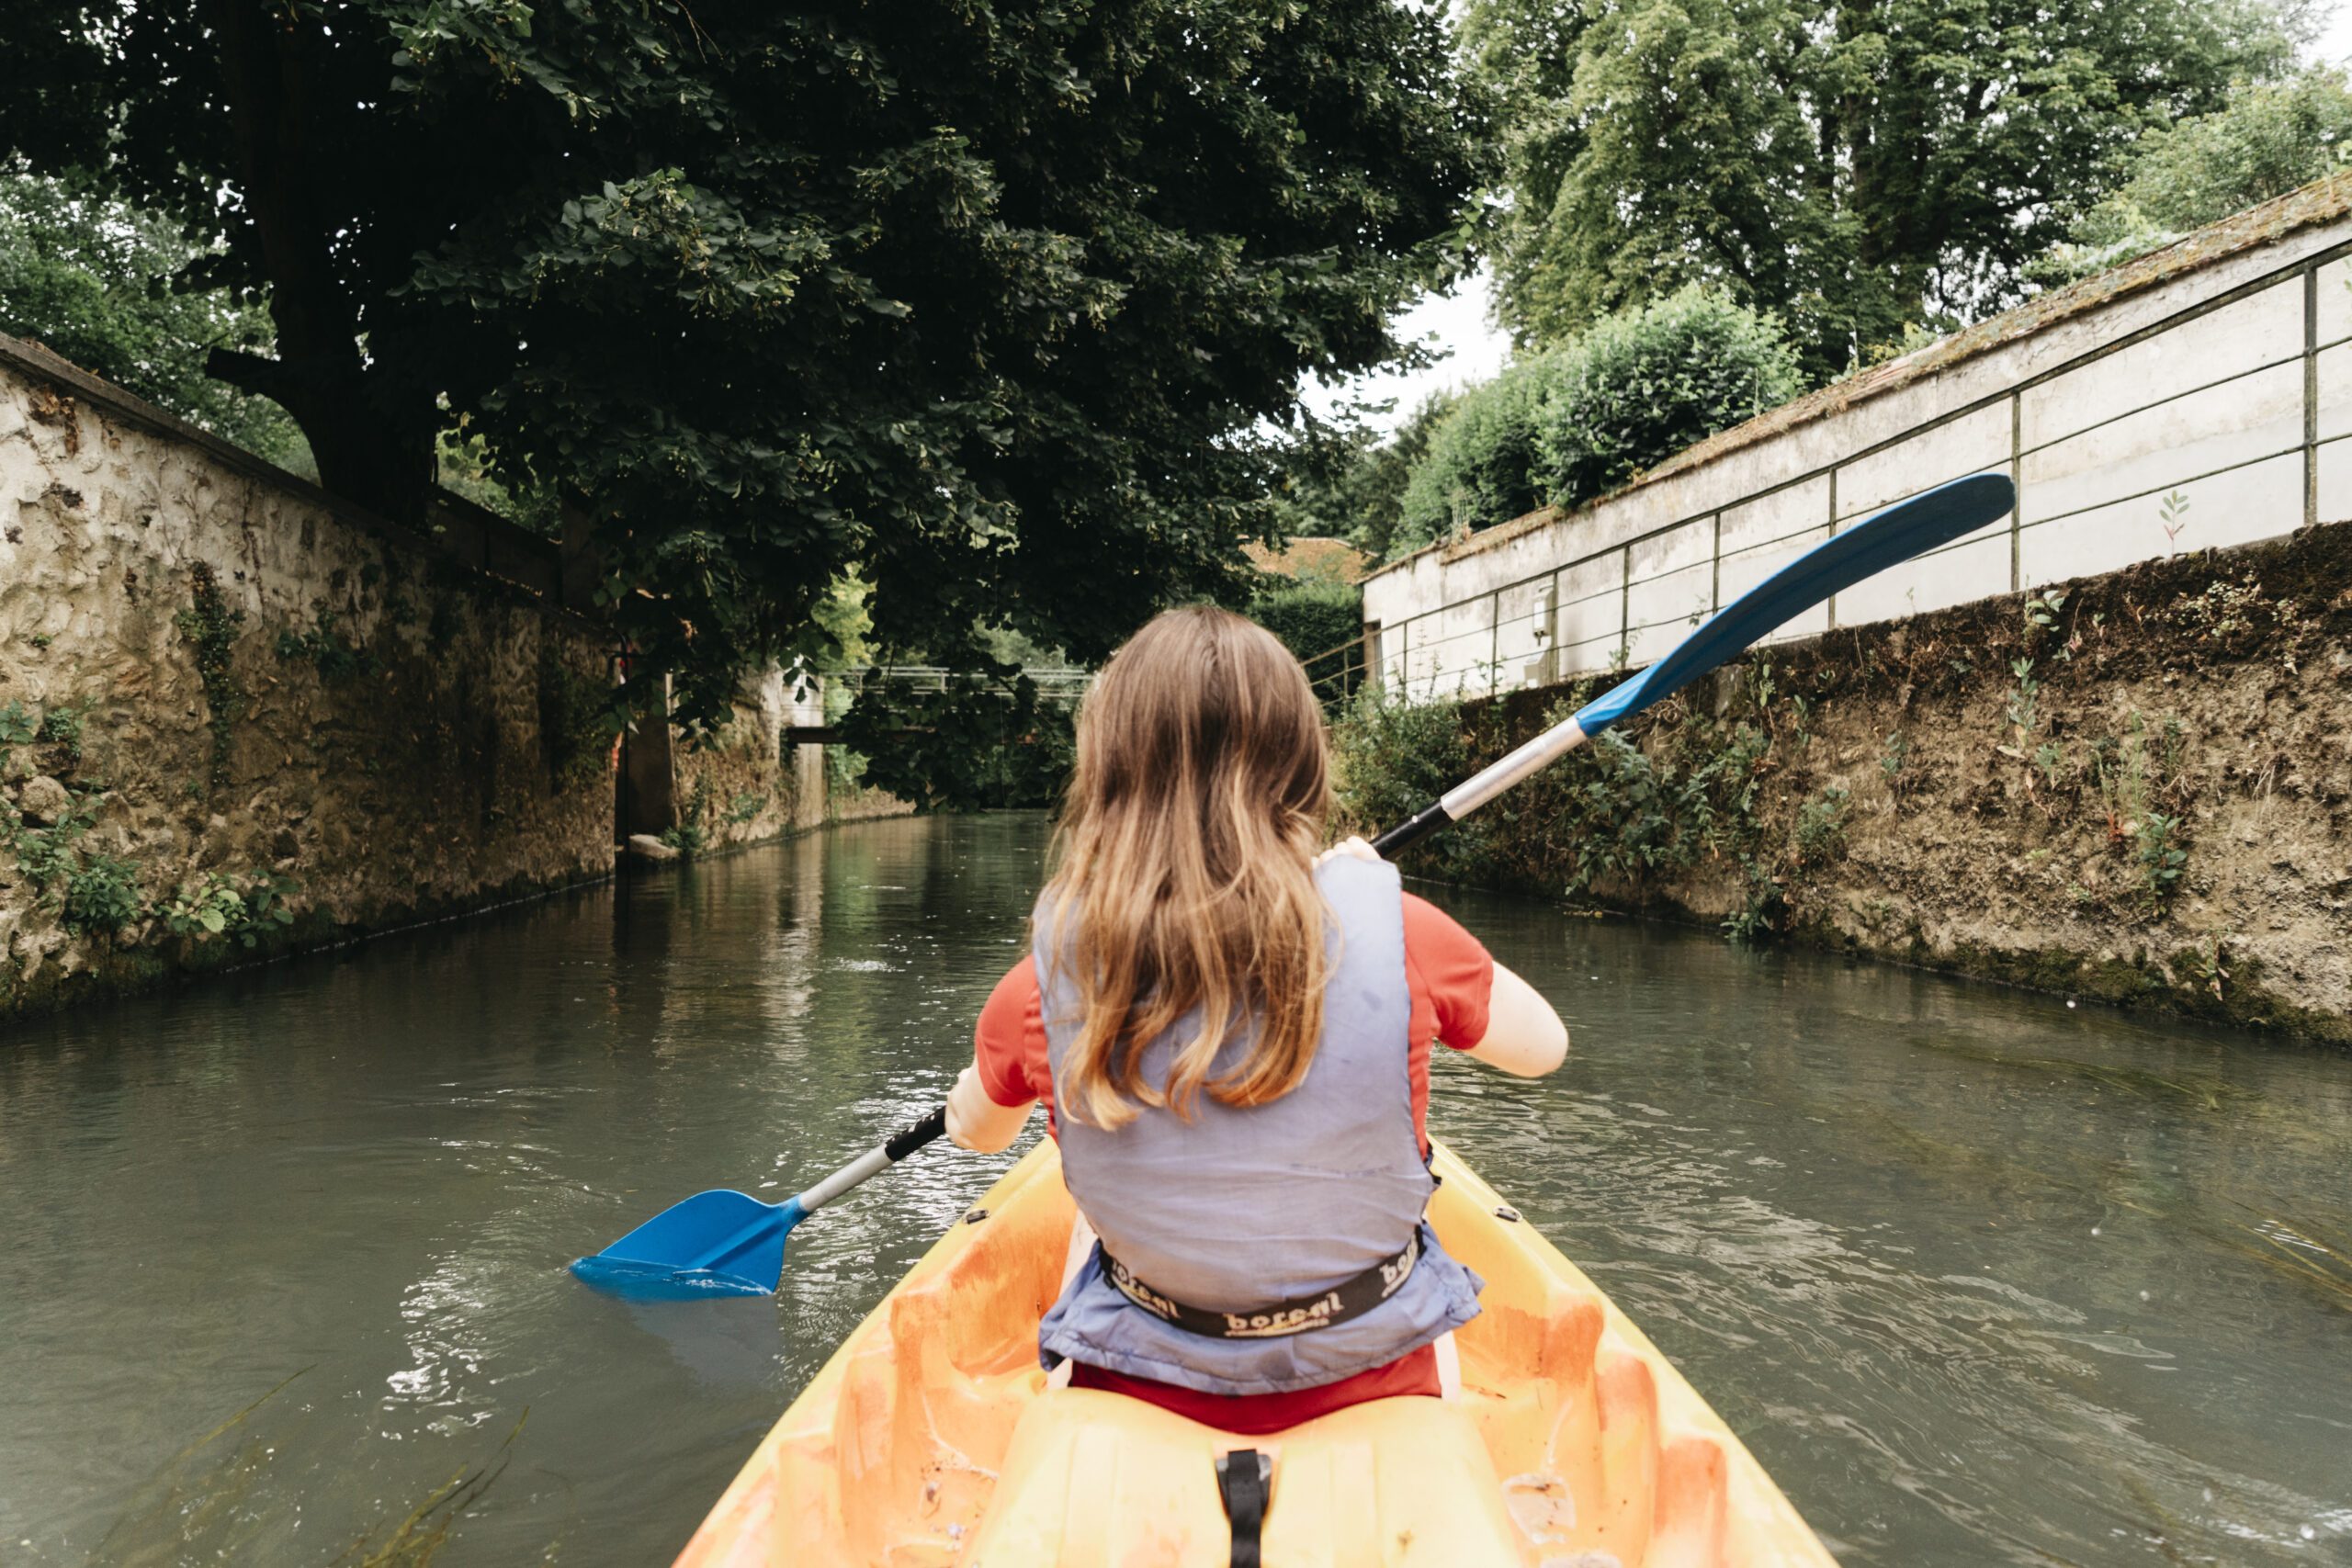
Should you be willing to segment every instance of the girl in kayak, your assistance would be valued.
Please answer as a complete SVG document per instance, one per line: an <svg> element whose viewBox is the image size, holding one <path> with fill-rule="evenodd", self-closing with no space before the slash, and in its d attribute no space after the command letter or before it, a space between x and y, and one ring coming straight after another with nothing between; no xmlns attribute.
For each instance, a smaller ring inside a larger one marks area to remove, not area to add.
<svg viewBox="0 0 2352 1568"><path fill-rule="evenodd" d="M1229 1431L1271 1432L1369 1398L1442 1393L1440 1343L1477 1312L1478 1278L1446 1254L1421 1216L1434 1187L1424 1125L1431 1048L1438 1041L1520 1077L1549 1073L1564 1059L1567 1032L1552 1007L1441 910L1401 890L1396 872L1357 838L1319 854L1330 797L1323 716L1301 666L1268 632L1232 613L1198 606L1159 615L1115 654L1086 698L1078 724L1076 768L1033 926L1033 953L1001 979L979 1016L974 1057L948 1099L947 1135L967 1149L1003 1149L1042 1100L1082 1221L1069 1280L1040 1327L1041 1359L1078 1386L1123 1392Z"/></svg>

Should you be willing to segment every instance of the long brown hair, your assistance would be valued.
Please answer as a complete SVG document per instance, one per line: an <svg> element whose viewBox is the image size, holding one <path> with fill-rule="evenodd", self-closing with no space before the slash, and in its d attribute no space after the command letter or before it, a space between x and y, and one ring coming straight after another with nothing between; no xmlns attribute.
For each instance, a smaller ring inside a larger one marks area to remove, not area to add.
<svg viewBox="0 0 2352 1568"><path fill-rule="evenodd" d="M1300 664L1268 631L1228 611L1200 605L1159 615L1114 654L1084 700L1077 728L1077 758L1041 908L1080 998L1080 1028L1056 1077L1064 1112L1097 1127L1116 1128L1134 1119L1136 1100L1187 1111L1200 1091L1228 1106L1261 1105L1293 1090L1306 1075L1322 1029L1328 911L1311 874L1329 806L1329 761L1321 712ZM1177 1052L1162 1092L1139 1079L1137 1058L1144 1045L1197 1006L1201 1030ZM1227 1038L1255 1025L1245 1057L1212 1079L1215 1058Z"/></svg>

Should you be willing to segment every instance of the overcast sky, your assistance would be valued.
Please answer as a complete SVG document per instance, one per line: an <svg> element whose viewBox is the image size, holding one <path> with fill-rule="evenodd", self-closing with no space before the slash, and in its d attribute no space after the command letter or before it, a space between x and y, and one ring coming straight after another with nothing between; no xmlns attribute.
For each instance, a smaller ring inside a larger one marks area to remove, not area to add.
<svg viewBox="0 0 2352 1568"><path fill-rule="evenodd" d="M1508 340L1489 321L1489 276L1483 269L1450 297L1426 296L1400 322L1400 337L1426 339L1445 354L1438 364L1416 372L1369 376L1336 388L1307 387L1305 400L1317 412L1328 413L1347 400L1395 399L1394 411L1370 422L1383 428L1393 428L1429 393L1487 379L1496 374L1508 355ZM2352 5L2338 4L2312 50L2314 59L2338 64L2352 62Z"/></svg>

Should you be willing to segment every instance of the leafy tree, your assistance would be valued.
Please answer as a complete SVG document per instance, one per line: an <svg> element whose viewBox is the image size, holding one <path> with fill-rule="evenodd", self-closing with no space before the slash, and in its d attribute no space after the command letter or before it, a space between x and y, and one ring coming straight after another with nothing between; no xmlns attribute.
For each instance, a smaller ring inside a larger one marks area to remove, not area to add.
<svg viewBox="0 0 2352 1568"><path fill-rule="evenodd" d="M530 6L522 0L209 0L194 6L31 0L12 11L17 54L0 94L0 139L51 172L78 169L198 233L226 228L204 278L269 293L277 353L216 352L212 372L283 404L304 428L327 486L397 516L414 515L434 476L435 439L456 419L509 491L558 491L602 557L612 609L649 665L680 671L690 716L718 716L738 667L823 641L811 610L854 568L869 585L876 642L984 661L980 642L940 628L1009 626L1084 658L1105 651L1153 605L1206 590L1232 592L1234 545L1269 522L1261 423L1286 415L1302 374L1351 374L1396 355L1387 318L1413 291L1455 272L1459 205L1483 175L1436 16L1384 0L907 0L883 7L813 8L738 0Z"/></svg>
<svg viewBox="0 0 2352 1568"><path fill-rule="evenodd" d="M207 250L187 241L175 223L79 185L31 174L20 164L0 167L0 332L41 342L60 355L202 427L297 471L308 469L308 455L299 432L281 409L208 377L203 367L209 348L267 346L271 326L265 311L221 290L186 286Z"/></svg>
<svg viewBox="0 0 2352 1568"><path fill-rule="evenodd" d="M2352 141L2352 87L2340 67L2309 71L2287 83L2238 85L2221 111L2148 130L2133 149L2122 185L2073 224L2066 240L2033 265L2037 280L2059 283L2092 274L2176 240L2182 234L2275 197L2341 168Z"/></svg>
<svg viewBox="0 0 2352 1568"><path fill-rule="evenodd" d="M1561 354L1521 356L1492 380L1466 389L1429 434L1426 453L1408 477L1390 545L1392 555L1407 553L1457 531L1488 527L1540 507L1545 499L1537 450L1536 420L1550 383L1561 371Z"/></svg>
<svg viewBox="0 0 2352 1568"><path fill-rule="evenodd" d="M1535 413L1536 466L1546 499L1567 507L1599 497L1689 446L1776 406L1802 389L1802 373L1776 320L1743 307L1723 291L1691 286L1641 309L1607 319L1584 334L1562 362Z"/></svg>
<svg viewBox="0 0 2352 1568"><path fill-rule="evenodd" d="M1273 496L1276 511L1275 537L1325 536L1345 539L1375 560L1387 555L1401 512L1406 485L1428 448L1430 434L1453 405L1456 394L1442 391L1427 395L1394 431L1385 434L1356 417L1334 424L1308 423L1283 454Z"/></svg>
<svg viewBox="0 0 2352 1568"><path fill-rule="evenodd" d="M2289 64L2303 12L2268 0L1470 0L1464 34L1469 74L1498 107L1508 204L1495 232L1499 314L1522 346L1556 343L1599 317L1694 282L1713 282L1788 321L1810 378L1828 378L1902 336L1906 321L1951 326L2020 298L2023 266L2108 186L2141 131L2220 105L2233 75L2270 76Z"/></svg>

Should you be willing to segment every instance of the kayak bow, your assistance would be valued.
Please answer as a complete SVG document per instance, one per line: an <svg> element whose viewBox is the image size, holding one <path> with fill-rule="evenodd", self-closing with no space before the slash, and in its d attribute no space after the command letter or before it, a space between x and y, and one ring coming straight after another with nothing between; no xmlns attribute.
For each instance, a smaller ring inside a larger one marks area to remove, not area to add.
<svg viewBox="0 0 2352 1568"><path fill-rule="evenodd" d="M1215 1459L1248 1448L1272 1457L1261 1561L1329 1568L1419 1563L1470 1568L1577 1563L1581 1568L1832 1568L1833 1561L1739 1439L1604 1293L1442 1145L1430 1216L1448 1250L1487 1279L1484 1314L1459 1331L1462 1396L1374 1400L1267 1437L1227 1435L1119 1394L1046 1388L1035 1353L1037 1320L1057 1295L1073 1209L1050 1143L1035 1147L937 1242L838 1349L758 1447L678 1559L679 1568L746 1568L787 1561L804 1568L879 1564L1007 1568L1114 1563L1217 1568L1238 1562Z"/></svg>

